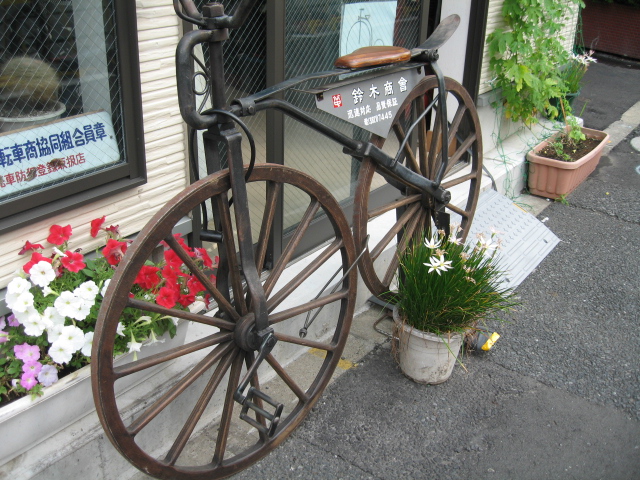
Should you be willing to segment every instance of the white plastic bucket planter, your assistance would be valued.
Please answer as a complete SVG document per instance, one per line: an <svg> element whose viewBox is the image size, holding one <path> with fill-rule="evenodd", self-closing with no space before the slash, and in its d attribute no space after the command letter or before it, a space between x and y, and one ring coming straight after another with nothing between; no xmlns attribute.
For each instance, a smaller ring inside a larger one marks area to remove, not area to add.
<svg viewBox="0 0 640 480"><path fill-rule="evenodd" d="M450 377L463 343L463 334L456 333L440 336L430 333L421 331L402 322L396 309L394 309L394 318L398 340L398 359L402 372L409 378L418 383L425 384L437 384L442 383Z"/></svg>

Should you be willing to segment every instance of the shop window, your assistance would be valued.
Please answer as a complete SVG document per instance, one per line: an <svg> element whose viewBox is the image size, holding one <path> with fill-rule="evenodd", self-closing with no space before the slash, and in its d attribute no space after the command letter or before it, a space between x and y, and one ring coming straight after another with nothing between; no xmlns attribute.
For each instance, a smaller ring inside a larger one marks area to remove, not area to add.
<svg viewBox="0 0 640 480"><path fill-rule="evenodd" d="M145 178L135 6L135 2L123 0L22 0L18 1L0 1L0 232L5 231L143 183Z"/></svg>

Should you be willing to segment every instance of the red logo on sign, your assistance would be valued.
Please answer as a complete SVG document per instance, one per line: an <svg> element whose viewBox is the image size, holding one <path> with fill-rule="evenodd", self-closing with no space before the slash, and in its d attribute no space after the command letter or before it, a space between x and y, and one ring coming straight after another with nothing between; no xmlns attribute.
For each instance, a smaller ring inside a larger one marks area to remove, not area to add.
<svg viewBox="0 0 640 480"><path fill-rule="evenodd" d="M332 98L334 108L337 108L342 106L343 105L342 101L342 97L341 94L336 94L338 95L333 95Z"/></svg>

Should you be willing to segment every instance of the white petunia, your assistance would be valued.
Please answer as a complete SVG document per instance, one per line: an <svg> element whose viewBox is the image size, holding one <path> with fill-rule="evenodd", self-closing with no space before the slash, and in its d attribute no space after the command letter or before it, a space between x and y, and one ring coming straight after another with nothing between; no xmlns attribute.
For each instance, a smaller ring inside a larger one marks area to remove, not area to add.
<svg viewBox="0 0 640 480"><path fill-rule="evenodd" d="M158 339L155 334L155 333L152 329L150 335L150 336L144 344L144 346L147 346L152 345L156 343L164 343L165 339L164 338Z"/></svg>
<svg viewBox="0 0 640 480"><path fill-rule="evenodd" d="M29 290L32 286L30 282L24 278L20 277L15 277L7 286L7 293L14 294L18 295L24 292Z"/></svg>
<svg viewBox="0 0 640 480"><path fill-rule="evenodd" d="M119 322L117 326L117 332L116 330L117 335L124 336L125 336L124 331L125 327L123 323L121 322Z"/></svg>
<svg viewBox="0 0 640 480"><path fill-rule="evenodd" d="M55 271L50 263L45 261L40 261L31 267L30 272L30 278L33 283L38 286L42 288L47 287L56 277Z"/></svg>
<svg viewBox="0 0 640 480"><path fill-rule="evenodd" d="M60 295L54 302L54 307L56 308L60 315L67 317L73 317L78 309L80 303L82 303L82 299L76 296L71 292L67 291L63 291Z"/></svg>
<svg viewBox="0 0 640 480"><path fill-rule="evenodd" d="M111 281L111 279L107 279L104 283L102 288L100 292L100 293L104 298L107 289Z"/></svg>
<svg viewBox="0 0 640 480"><path fill-rule="evenodd" d="M81 350L81 353L86 356L89 357L91 356L92 342L93 342L94 332L87 332L84 336L84 344Z"/></svg>
<svg viewBox="0 0 640 480"><path fill-rule="evenodd" d="M34 295L29 291L24 291L17 296L10 307L14 313L26 312L29 307L33 307Z"/></svg>
<svg viewBox="0 0 640 480"><path fill-rule="evenodd" d="M98 286L92 281L90 280L83 283L76 288L73 293L77 296L93 304L95 298L99 292Z"/></svg>
<svg viewBox="0 0 640 480"><path fill-rule="evenodd" d="M62 330L64 326L63 324L55 324L51 327L47 328L47 337L50 344L54 343L62 334Z"/></svg>
<svg viewBox="0 0 640 480"><path fill-rule="evenodd" d="M88 315L89 315L91 308L93 304L88 302L80 297L76 297L80 300L73 304L73 310L68 316L76 320L81 321L85 320Z"/></svg>
<svg viewBox="0 0 640 480"><path fill-rule="evenodd" d="M39 317L39 313L33 305L29 305L22 311L15 311L14 316L18 323L23 324L26 322L30 321L30 317Z"/></svg>
<svg viewBox="0 0 640 480"><path fill-rule="evenodd" d="M54 253L60 257L66 257L67 255L59 249L57 247L53 247L53 249Z"/></svg>
<svg viewBox="0 0 640 480"><path fill-rule="evenodd" d="M59 364L65 364L71 360L73 354L76 350L70 341L65 338L61 336L61 337L54 341L49 349L48 354L53 360L55 362Z"/></svg>
<svg viewBox="0 0 640 480"><path fill-rule="evenodd" d="M129 350L129 352L140 352L141 346L142 348L142 343L137 342L132 336L132 341L127 343L127 347Z"/></svg>
<svg viewBox="0 0 640 480"><path fill-rule="evenodd" d="M60 314L54 307L50 306L44 310L42 315L44 318L52 323L52 325L64 325L65 321L65 317Z"/></svg>
<svg viewBox="0 0 640 480"><path fill-rule="evenodd" d="M42 287L42 292L45 297L52 294L53 294L57 293L53 290L47 285L47 286Z"/></svg>
<svg viewBox="0 0 640 480"><path fill-rule="evenodd" d="M25 334L36 337L40 336L44 331L47 327L48 323L36 310L35 312L31 314L22 322L24 329Z"/></svg>
<svg viewBox="0 0 640 480"><path fill-rule="evenodd" d="M62 327L60 337L57 341L61 339L68 341L72 348L74 353L79 350L84 346L85 342L84 332L79 328L75 326L71 325Z"/></svg>

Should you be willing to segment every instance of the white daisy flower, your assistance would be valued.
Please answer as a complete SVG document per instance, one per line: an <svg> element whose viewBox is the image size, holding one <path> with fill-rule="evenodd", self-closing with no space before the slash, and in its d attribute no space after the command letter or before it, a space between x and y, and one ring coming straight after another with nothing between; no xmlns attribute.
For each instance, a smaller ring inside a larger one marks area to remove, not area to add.
<svg viewBox="0 0 640 480"><path fill-rule="evenodd" d="M424 265L429 267L429 273L435 271L439 275L443 272L451 269L451 261L445 261L442 254L439 258L435 257L431 257L430 260L431 263L424 263Z"/></svg>

